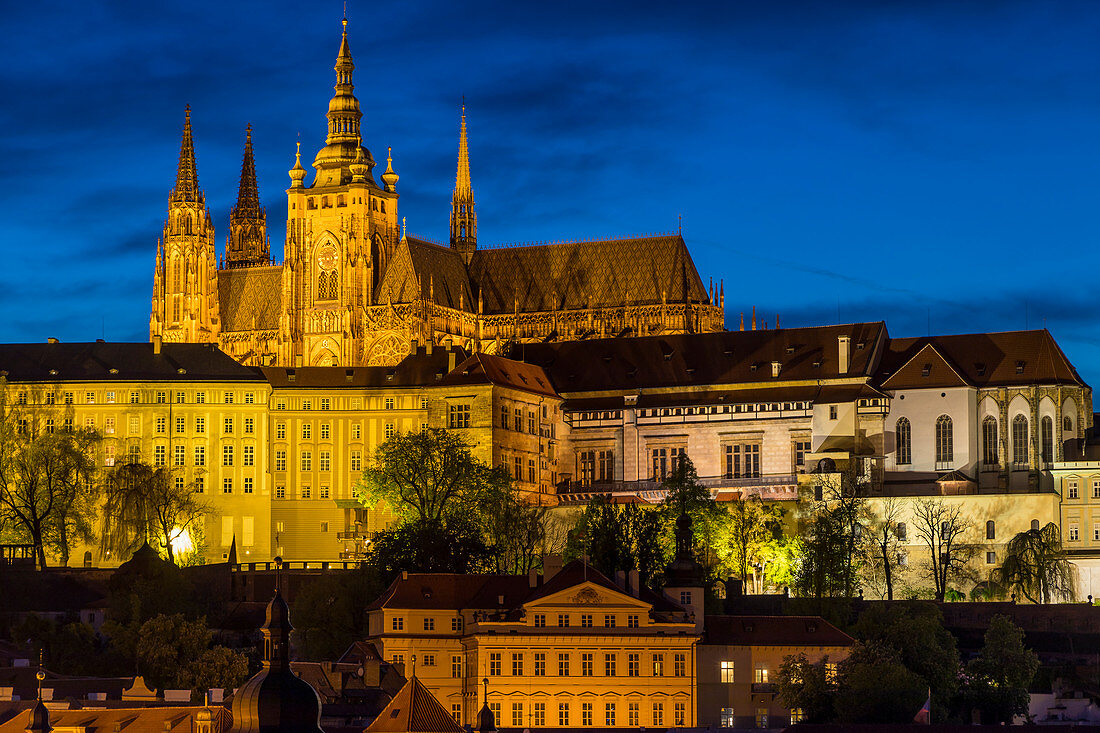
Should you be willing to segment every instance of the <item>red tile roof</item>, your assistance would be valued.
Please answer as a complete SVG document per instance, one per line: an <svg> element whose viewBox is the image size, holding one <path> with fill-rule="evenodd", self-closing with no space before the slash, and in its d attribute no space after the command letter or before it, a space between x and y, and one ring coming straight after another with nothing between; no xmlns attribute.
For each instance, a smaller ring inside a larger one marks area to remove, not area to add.
<svg viewBox="0 0 1100 733"><path fill-rule="evenodd" d="M855 642L853 638L820 617L812 616L743 616L707 615L705 619L704 636L702 643L713 645L746 646L788 646L843 647L851 646Z"/></svg>
<svg viewBox="0 0 1100 733"><path fill-rule="evenodd" d="M462 733L463 729L442 706L431 692L413 675L369 726L365 729L364 733Z"/></svg>
<svg viewBox="0 0 1100 733"><path fill-rule="evenodd" d="M443 385L476 384L488 383L551 397L557 397L549 378L543 369L537 365L482 353L476 353L461 363L449 374L438 383Z"/></svg>

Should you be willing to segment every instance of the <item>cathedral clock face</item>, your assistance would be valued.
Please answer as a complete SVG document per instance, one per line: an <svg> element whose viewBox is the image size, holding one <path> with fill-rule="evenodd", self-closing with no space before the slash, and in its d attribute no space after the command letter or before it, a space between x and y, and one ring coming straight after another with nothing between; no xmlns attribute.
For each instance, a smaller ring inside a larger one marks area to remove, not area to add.
<svg viewBox="0 0 1100 733"><path fill-rule="evenodd" d="M335 246L330 243L326 243L320 250L318 254L318 265L324 270L331 270L335 267L337 259L337 252Z"/></svg>

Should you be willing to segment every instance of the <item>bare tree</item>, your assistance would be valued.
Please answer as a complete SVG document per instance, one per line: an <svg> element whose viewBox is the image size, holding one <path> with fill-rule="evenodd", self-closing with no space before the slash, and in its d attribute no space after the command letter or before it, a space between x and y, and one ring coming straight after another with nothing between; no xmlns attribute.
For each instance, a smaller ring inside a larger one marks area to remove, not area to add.
<svg viewBox="0 0 1100 733"><path fill-rule="evenodd" d="M820 475L811 495L801 496L802 512L803 555L795 578L795 587L801 594L818 598L830 596L851 597L855 595L857 578L862 564L869 535L866 529L869 520L866 498L871 480L865 460L853 456L841 471Z"/></svg>
<svg viewBox="0 0 1100 733"><path fill-rule="evenodd" d="M895 497L888 497L881 502L881 513L874 516L870 523L870 530L873 540L868 544L869 556L865 568L865 576L874 584L879 586L879 592L884 594L887 600L893 600L893 593L898 573L902 569L899 562L900 548L903 538L901 534L904 523L899 520L903 517L901 503Z"/></svg>
<svg viewBox="0 0 1100 733"><path fill-rule="evenodd" d="M972 523L963 517L960 504L948 504L939 498L916 500L914 508L915 532L928 551L927 573L933 581L936 600L944 600L950 582L964 580L974 575L968 564L978 551L978 546L968 541L968 537L974 529Z"/></svg>

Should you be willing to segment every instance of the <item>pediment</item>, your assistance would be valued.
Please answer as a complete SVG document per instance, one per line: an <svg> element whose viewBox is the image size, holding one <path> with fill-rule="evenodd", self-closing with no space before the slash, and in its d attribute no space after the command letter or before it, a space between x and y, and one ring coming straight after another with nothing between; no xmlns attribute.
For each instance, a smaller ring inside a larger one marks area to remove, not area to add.
<svg viewBox="0 0 1100 733"><path fill-rule="evenodd" d="M529 612L547 608L560 609L566 608L583 610L588 608L599 609L636 609L640 611L649 611L653 606L618 589L613 589L601 584L590 581L584 581L525 603L524 608Z"/></svg>

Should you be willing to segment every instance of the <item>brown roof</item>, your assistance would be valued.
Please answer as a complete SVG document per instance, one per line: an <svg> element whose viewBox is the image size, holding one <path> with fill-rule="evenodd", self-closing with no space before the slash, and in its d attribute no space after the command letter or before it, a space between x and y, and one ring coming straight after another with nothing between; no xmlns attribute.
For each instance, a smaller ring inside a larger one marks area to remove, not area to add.
<svg viewBox="0 0 1100 733"><path fill-rule="evenodd" d="M490 383L532 393L553 397L557 397L544 370L540 366L479 352L460 364L439 383L447 385Z"/></svg>
<svg viewBox="0 0 1100 733"><path fill-rule="evenodd" d="M213 344L191 343L163 343L160 354L155 354L152 342L90 342L13 344L0 344L0 377L6 377L9 382L124 381L147 380L235 380L258 381L263 378L258 371L240 364Z"/></svg>
<svg viewBox="0 0 1100 733"><path fill-rule="evenodd" d="M282 266L264 266L260 267L237 268L218 271L218 292L222 331L277 330L282 306Z"/></svg>
<svg viewBox="0 0 1100 733"><path fill-rule="evenodd" d="M426 298L433 294L435 304L451 308L463 307L468 311L474 310L477 304L472 299L466 269L459 254L448 247L407 236L396 247L378 289L377 302L408 303L420 297Z"/></svg>
<svg viewBox="0 0 1100 733"><path fill-rule="evenodd" d="M891 339L884 353L878 375L883 387L890 390L963 385L986 387L1032 384L1069 384L1084 385L1083 381L1048 331L1040 330Z"/></svg>
<svg viewBox="0 0 1100 733"><path fill-rule="evenodd" d="M699 304L710 301L682 237L677 234L651 237L549 244L477 250L469 267L470 279L480 291L485 313L513 313L517 296L520 312L532 312L612 307L622 305L660 304L663 298L670 303L683 303L686 299Z"/></svg>
<svg viewBox="0 0 1100 733"><path fill-rule="evenodd" d="M737 646L789 646L844 647L850 646L856 642L853 638L820 617L812 616L745 616L707 615L705 619L705 631L703 644Z"/></svg>
<svg viewBox="0 0 1100 733"><path fill-rule="evenodd" d="M626 392L632 389L742 384L762 387L790 381L811 381L844 377L869 377L876 369L883 342L887 336L884 322L819 327L604 339L523 345L523 360L544 366L559 393L574 395L579 392L611 390ZM849 369L842 374L838 369L840 336L850 338ZM772 361L780 362L780 375L773 378Z"/></svg>
<svg viewBox="0 0 1100 733"><path fill-rule="evenodd" d="M92 731L124 730L128 733L191 733L195 730L193 719L202 710L209 710L213 717L213 733L224 733L229 730L231 723L230 712L223 707L183 706L161 707L58 710L50 710L50 721L53 728L82 728ZM22 733L28 726L31 713L29 708L0 723L0 733Z"/></svg>
<svg viewBox="0 0 1100 733"><path fill-rule="evenodd" d="M528 576L508 575L472 575L437 573L410 573L407 577L399 576L381 596L368 606L367 610L386 608L415 609L494 609L515 605L531 591ZM505 604L497 603L500 595L505 595Z"/></svg>
<svg viewBox="0 0 1100 733"><path fill-rule="evenodd" d="M395 366L379 367L263 367L259 369L273 387L287 388L346 387L352 388L371 387L398 387L437 385L449 371L450 355L445 347L435 347L429 355L422 346L417 352L406 357ZM452 347L456 364L466 359L466 352L458 347Z"/></svg>
<svg viewBox="0 0 1100 733"><path fill-rule="evenodd" d="M463 729L442 706L431 692L413 675L369 726L365 729L364 733L462 733Z"/></svg>

